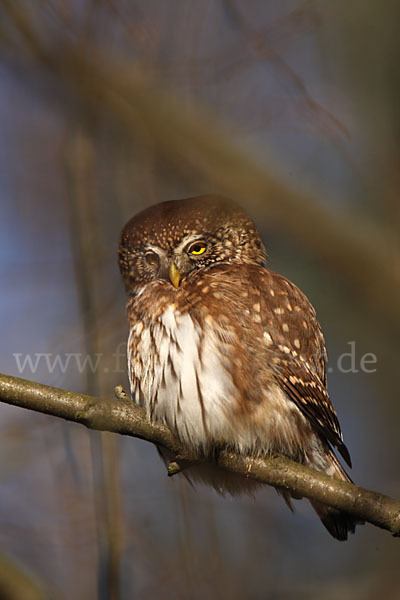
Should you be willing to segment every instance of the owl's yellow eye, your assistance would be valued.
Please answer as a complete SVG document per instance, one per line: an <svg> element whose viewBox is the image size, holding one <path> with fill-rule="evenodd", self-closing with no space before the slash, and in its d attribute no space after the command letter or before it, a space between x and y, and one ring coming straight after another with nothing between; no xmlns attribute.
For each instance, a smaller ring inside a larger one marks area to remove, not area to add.
<svg viewBox="0 0 400 600"><path fill-rule="evenodd" d="M195 243L191 245L189 249L189 253L193 255L198 256L202 254L206 251L207 247L207 245L203 242L195 242Z"/></svg>
<svg viewBox="0 0 400 600"><path fill-rule="evenodd" d="M159 258L157 254L153 252L148 252L145 256L146 260L148 264L154 266L154 265L158 265L159 261Z"/></svg>

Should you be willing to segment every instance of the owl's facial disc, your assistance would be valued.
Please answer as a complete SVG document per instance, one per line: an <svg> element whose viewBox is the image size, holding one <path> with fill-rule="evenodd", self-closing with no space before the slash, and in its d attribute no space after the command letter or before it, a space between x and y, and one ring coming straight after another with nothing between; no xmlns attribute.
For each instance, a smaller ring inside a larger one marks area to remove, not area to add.
<svg viewBox="0 0 400 600"><path fill-rule="evenodd" d="M254 223L237 204L222 197L211 195L179 200L164 202L148 208L134 216L125 226L121 234L119 253L120 269L129 293L135 293L143 286L160 279L177 289L181 287L186 279L201 271L222 263L253 264L265 264L266 252Z"/></svg>

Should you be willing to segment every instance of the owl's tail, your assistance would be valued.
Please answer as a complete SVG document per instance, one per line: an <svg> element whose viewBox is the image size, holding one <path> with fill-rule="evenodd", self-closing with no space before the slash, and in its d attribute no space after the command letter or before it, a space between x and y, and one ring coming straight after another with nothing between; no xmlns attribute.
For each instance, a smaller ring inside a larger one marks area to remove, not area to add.
<svg viewBox="0 0 400 600"><path fill-rule="evenodd" d="M324 525L331 535L336 539L342 541L347 540L349 532L354 534L356 525L361 525L365 523L348 514L318 502L309 500ZM344 481L352 482L351 478L347 474L332 451L329 451L329 466L326 472L330 475Z"/></svg>

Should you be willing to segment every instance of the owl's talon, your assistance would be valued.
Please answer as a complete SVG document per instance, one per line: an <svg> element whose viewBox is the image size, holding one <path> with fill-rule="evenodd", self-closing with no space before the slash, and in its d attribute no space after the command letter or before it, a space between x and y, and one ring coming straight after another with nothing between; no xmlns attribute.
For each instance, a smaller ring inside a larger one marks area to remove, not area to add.
<svg viewBox="0 0 400 600"><path fill-rule="evenodd" d="M122 385L119 385L114 388L115 397L119 400L125 401L129 400L129 396L128 395L125 391Z"/></svg>
<svg viewBox="0 0 400 600"><path fill-rule="evenodd" d="M175 475L196 464L196 461L192 461L182 458L182 459L178 456L176 456L175 460L173 460L169 462L167 471L169 477Z"/></svg>
<svg viewBox="0 0 400 600"><path fill-rule="evenodd" d="M182 470L180 464L176 461L171 461L168 465L168 476L170 477L181 472Z"/></svg>

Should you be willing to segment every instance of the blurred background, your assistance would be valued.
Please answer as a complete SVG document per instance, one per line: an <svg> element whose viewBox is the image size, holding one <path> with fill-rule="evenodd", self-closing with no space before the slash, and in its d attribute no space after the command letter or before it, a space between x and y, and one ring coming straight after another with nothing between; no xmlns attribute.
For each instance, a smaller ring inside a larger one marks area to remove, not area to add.
<svg viewBox="0 0 400 600"><path fill-rule="evenodd" d="M399 115L399 3L371 1L274 0L174 0L44 0L34 3L17 0L0 0L0 278L0 371L75 391L111 396L117 383L126 386L125 347L127 332L124 291L119 276L116 253L120 229L133 214L154 202L210 192L235 197L256 220L268 249L271 269L284 273L304 290L315 306L326 337L329 356L329 387L353 461L352 478L361 485L400 498L399 383L400 226L399 187L400 128ZM328 536L306 501L298 502L293 516L273 489L267 487L254 498L223 498L206 488L193 489L176 477L169 480L152 444L98 431L2 404L0 432L0 598L109 599L154 598L271 599L398 599L400 542L368 524L342 545Z"/></svg>

